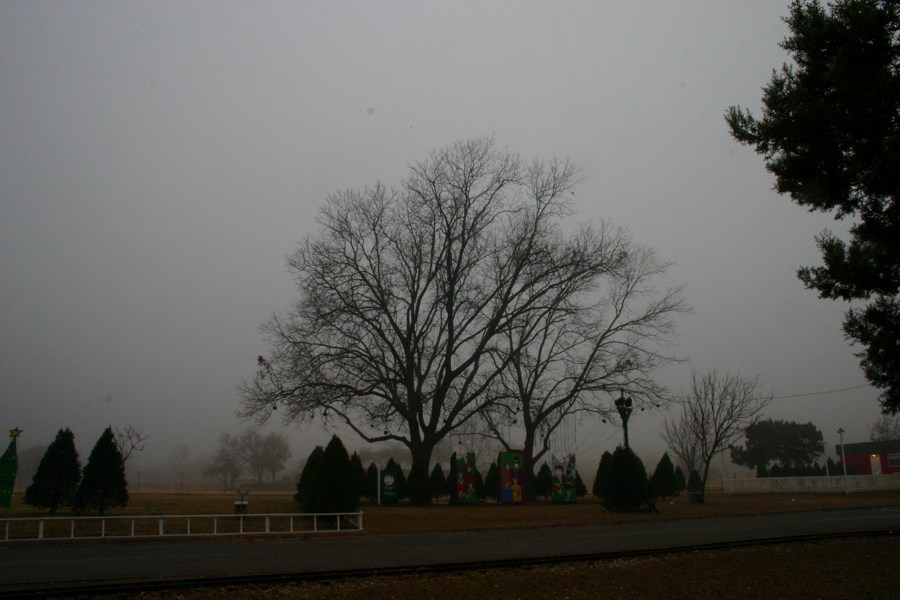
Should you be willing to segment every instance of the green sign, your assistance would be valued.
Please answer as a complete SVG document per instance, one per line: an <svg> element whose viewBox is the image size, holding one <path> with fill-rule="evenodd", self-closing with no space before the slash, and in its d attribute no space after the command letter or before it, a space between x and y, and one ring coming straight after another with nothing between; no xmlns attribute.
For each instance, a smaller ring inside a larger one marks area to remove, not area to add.
<svg viewBox="0 0 900 600"><path fill-rule="evenodd" d="M388 467L380 472L380 496L381 504L397 504L399 501L399 477L395 468Z"/></svg>

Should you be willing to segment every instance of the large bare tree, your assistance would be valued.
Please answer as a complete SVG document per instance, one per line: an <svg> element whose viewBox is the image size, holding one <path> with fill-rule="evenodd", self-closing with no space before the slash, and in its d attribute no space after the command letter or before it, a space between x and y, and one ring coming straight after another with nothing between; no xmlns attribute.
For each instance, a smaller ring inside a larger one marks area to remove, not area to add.
<svg viewBox="0 0 900 600"><path fill-rule="evenodd" d="M674 336L674 318L689 309L681 296L682 287L658 289L655 281L664 274L669 265L658 261L653 251L633 243L624 231L601 223L595 231L582 232L582 236L592 238L592 243L583 245L593 254L591 261L604 267L591 272L590 276L572 280L537 314L526 315L506 331L500 351L494 357L501 372L493 384L497 398L482 414L489 432L507 449L521 445L526 473L549 451L561 425L575 413L588 412L611 418L616 411L609 398L625 389L640 404L658 404L664 393L651 377L653 368L674 359L663 352Z"/></svg>
<svg viewBox="0 0 900 600"><path fill-rule="evenodd" d="M744 429L755 421L773 396L758 395L759 377L745 378L738 375L710 370L703 374L692 371L690 393L674 400L678 408L675 417L665 420L663 437L675 454L679 456L689 469L698 469L702 482L700 501L704 496L711 462L715 456L743 436Z"/></svg>
<svg viewBox="0 0 900 600"><path fill-rule="evenodd" d="M569 212L567 201L577 180L575 170L563 160L524 162L515 154L498 149L490 137L459 142L431 153L426 160L411 165L409 179L397 190L382 186L335 194L327 200L319 215L320 232L306 239L288 261L302 295L288 315L272 317L264 327L272 343L271 356L260 357L257 378L243 385L244 415L265 421L278 406L287 421L306 421L321 413L338 420L369 442L396 440L408 446L412 457L411 494L416 501L427 501L428 466L436 444L475 416L491 401L487 392L504 365L495 359L512 326L541 312L574 281L606 268L581 246L591 238L562 235L560 225Z"/></svg>

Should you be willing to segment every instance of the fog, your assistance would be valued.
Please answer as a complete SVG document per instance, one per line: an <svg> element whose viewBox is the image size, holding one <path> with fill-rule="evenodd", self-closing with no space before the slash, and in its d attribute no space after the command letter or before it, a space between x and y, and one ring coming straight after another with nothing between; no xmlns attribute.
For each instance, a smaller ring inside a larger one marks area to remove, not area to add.
<svg viewBox="0 0 900 600"><path fill-rule="evenodd" d="M777 194L759 156L731 140L722 113L733 103L758 111L762 87L787 57L777 44L786 34L787 2L658 1L654 2L107 2L6 1L0 8L0 428L20 427L19 449L50 443L58 428L71 427L83 459L105 427L133 425L148 436L145 450L131 460L147 469L161 468L180 445L197 458L213 449L218 435L252 425L238 421L239 383L254 376L256 356L268 352L258 326L273 313L288 310L297 293L284 260L316 226L316 209L331 192L383 182L398 185L411 162L460 139L493 135L498 145L530 157L564 156L580 167L583 180L574 199L578 220L609 219L674 263L664 284L685 283L693 314L680 319L677 353L691 361L661 370L657 379L675 393L688 388L691 366L761 377L760 391L777 395L765 416L815 423L823 432L830 456L841 426L848 442L864 441L879 412L876 390L869 388L839 327L846 305L819 299L795 278L796 268L820 262L812 236L826 227L844 233L849 224L807 212ZM585 421L566 440L592 475L599 455L621 441L619 425ZM658 413L635 413L630 422L630 444L652 465L664 450ZM331 435L320 426L267 425L290 438L297 459ZM342 431L347 447L363 448L359 438Z"/></svg>

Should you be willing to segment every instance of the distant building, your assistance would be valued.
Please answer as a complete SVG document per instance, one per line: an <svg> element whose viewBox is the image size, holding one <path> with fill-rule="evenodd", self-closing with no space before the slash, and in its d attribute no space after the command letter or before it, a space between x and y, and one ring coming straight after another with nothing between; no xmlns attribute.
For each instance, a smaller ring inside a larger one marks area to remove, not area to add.
<svg viewBox="0 0 900 600"><path fill-rule="evenodd" d="M844 449L848 474L865 475L900 474L900 440L883 441L845 444ZM839 443L836 447L837 457L842 457L841 447Z"/></svg>

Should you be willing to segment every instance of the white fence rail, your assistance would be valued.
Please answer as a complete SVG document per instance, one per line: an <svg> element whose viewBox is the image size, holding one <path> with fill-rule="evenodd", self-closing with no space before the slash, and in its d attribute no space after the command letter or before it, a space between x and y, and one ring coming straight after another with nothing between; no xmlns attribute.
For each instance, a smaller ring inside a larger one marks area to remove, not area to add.
<svg viewBox="0 0 900 600"><path fill-rule="evenodd" d="M775 493L854 493L888 491L900 491L900 476L892 475L851 475L853 476L809 477L780 477L745 479L725 479L724 484L724 492L730 494Z"/></svg>
<svg viewBox="0 0 900 600"><path fill-rule="evenodd" d="M263 535L277 535L311 533L363 531L363 512L347 513L296 513L219 515L164 515L53 517L27 517L0 519L0 532L3 536L1 541L34 541L39 540L145 538L204 536Z"/></svg>

